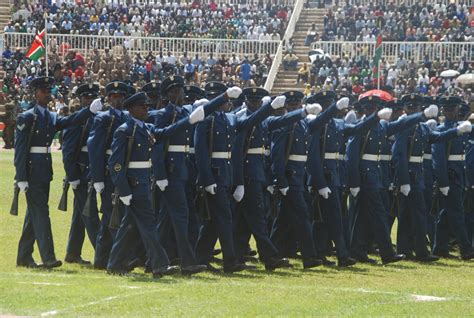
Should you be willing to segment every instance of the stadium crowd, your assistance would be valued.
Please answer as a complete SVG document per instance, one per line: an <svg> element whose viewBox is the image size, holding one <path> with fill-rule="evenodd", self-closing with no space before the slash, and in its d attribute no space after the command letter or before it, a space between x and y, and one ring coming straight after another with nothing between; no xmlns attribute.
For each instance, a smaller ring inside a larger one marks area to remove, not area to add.
<svg viewBox="0 0 474 318"><path fill-rule="evenodd" d="M62 2L59 6L54 3L50 5L37 1L17 4L10 23L4 27L4 32L22 32L35 33L38 28L44 28L44 14L47 14L47 31L51 33L70 34L85 34L109 36L151 36L189 38L214 38L260 40L279 40L285 31L291 8L271 4L249 5L235 5L217 4L213 1L203 4L196 0L192 2L181 2L173 0L173 2L161 2L145 5L124 5L112 4L104 5L92 2L87 4Z"/></svg>
<svg viewBox="0 0 474 318"><path fill-rule="evenodd" d="M376 5L372 3L368 5L352 5L347 2L338 8L328 10L324 18L324 30L318 30L315 25L309 29L306 40L306 45L319 41L352 41L375 42L378 34L382 34L384 41L409 41L450 42L469 42L474 40L472 36L472 28L474 24L474 10L461 2L458 4L452 3L447 6L444 4L432 5L421 2L412 6L396 5L392 2L386 5Z"/></svg>

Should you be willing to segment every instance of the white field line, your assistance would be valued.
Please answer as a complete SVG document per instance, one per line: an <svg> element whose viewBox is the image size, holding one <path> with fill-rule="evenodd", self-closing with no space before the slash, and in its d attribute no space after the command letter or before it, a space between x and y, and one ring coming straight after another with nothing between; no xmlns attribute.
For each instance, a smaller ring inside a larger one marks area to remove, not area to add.
<svg viewBox="0 0 474 318"><path fill-rule="evenodd" d="M44 312L39 315L42 317L52 316L60 314L82 308L93 306L104 303L113 301L117 299L122 299L126 298L154 292L159 290L161 291L165 290L169 290L169 288L165 289L156 289L139 292L136 293L122 294L107 297L94 301L89 302L79 305L77 305L61 309L56 309Z"/></svg>
<svg viewBox="0 0 474 318"><path fill-rule="evenodd" d="M53 286L65 286L69 284L60 283L42 282L27 282L21 281L23 282L18 282L19 284L36 285Z"/></svg>

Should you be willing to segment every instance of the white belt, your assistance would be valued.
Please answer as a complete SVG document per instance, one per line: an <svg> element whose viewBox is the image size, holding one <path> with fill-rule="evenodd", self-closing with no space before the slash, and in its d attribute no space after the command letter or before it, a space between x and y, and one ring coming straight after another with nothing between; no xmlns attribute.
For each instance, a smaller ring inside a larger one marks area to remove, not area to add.
<svg viewBox="0 0 474 318"><path fill-rule="evenodd" d="M270 149L265 149L264 154L266 156L270 156Z"/></svg>
<svg viewBox="0 0 474 318"><path fill-rule="evenodd" d="M247 152L247 154L252 154L261 155L265 154L265 149L261 147L257 148L249 148Z"/></svg>
<svg viewBox="0 0 474 318"><path fill-rule="evenodd" d="M288 159L288 160L302 162L306 162L307 160L307 155L290 155Z"/></svg>
<svg viewBox="0 0 474 318"><path fill-rule="evenodd" d="M189 148L187 145L169 145L168 150L168 152L181 152L185 153L188 152Z"/></svg>
<svg viewBox="0 0 474 318"><path fill-rule="evenodd" d="M81 149L81 152L88 152L88 150L87 146L83 146Z"/></svg>
<svg viewBox="0 0 474 318"><path fill-rule="evenodd" d="M410 156L409 161L409 162L414 163L422 163L423 161L423 156Z"/></svg>
<svg viewBox="0 0 474 318"><path fill-rule="evenodd" d="M451 161L464 161L465 159L465 155L463 154L461 155L449 155L448 160Z"/></svg>
<svg viewBox="0 0 474 318"><path fill-rule="evenodd" d="M423 159L428 160L432 160L432 154L423 154Z"/></svg>
<svg viewBox="0 0 474 318"><path fill-rule="evenodd" d="M195 154L195 148L194 147L190 147L189 150L189 154Z"/></svg>
<svg viewBox="0 0 474 318"><path fill-rule="evenodd" d="M212 153L211 157L215 159L231 159L231 152L212 152Z"/></svg>
<svg viewBox="0 0 474 318"><path fill-rule="evenodd" d="M380 161L379 156L380 155L369 154L365 154L362 156L362 160L373 161Z"/></svg>
<svg viewBox="0 0 474 318"><path fill-rule="evenodd" d="M338 160L340 155L340 154L336 152L337 153L325 153L324 155L324 159L333 160ZM342 157L344 156L342 155L341 155Z"/></svg>
<svg viewBox="0 0 474 318"><path fill-rule="evenodd" d="M379 157L381 161L390 161L391 159L391 155L380 155Z"/></svg>
<svg viewBox="0 0 474 318"><path fill-rule="evenodd" d="M111 149L107 149L106 152L107 155L111 155L112 154L112 150Z"/></svg>
<svg viewBox="0 0 474 318"><path fill-rule="evenodd" d="M45 147L33 146L31 147L30 148L30 153L38 154L42 154L51 153L51 148L49 147Z"/></svg>
<svg viewBox="0 0 474 318"><path fill-rule="evenodd" d="M151 161L130 161L128 167L130 169L136 169L151 168L152 166L152 165Z"/></svg>

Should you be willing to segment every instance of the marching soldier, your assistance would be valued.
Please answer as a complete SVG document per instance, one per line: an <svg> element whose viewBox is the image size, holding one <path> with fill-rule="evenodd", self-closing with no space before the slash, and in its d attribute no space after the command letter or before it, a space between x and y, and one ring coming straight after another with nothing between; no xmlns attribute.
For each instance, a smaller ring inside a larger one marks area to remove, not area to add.
<svg viewBox="0 0 474 318"><path fill-rule="evenodd" d="M334 241L336 249L338 261L338 265L343 267L353 265L357 262L349 256L349 251L345 240L342 221L341 192L341 182L339 162L339 151L342 143L344 145L344 137L357 134L358 135L364 134L373 126L378 123L378 117L374 114L366 120L362 121L355 125L345 123L343 119L332 118L323 126L315 131L310 144L309 166L309 173L308 186L321 197L314 203L318 202L322 219L314 223L314 233L315 243L318 253L321 257L325 265L334 265L334 263L325 258L331 253L327 249L330 241ZM333 92L321 92L314 96L315 100L326 110L333 104L336 96Z"/></svg>
<svg viewBox="0 0 474 318"><path fill-rule="evenodd" d="M127 255L136 243L130 236L130 227L137 227L144 244L147 253L149 266L155 279L175 273L180 269L176 266L169 266L169 260L159 240L155 213L153 209L151 188L154 188L154 179L152 175L151 158L156 138L165 139L189 127L193 124L204 119L204 110L202 106L198 108L189 115L177 121L165 128L158 128L144 122L148 117L145 92L140 92L126 99L123 104L129 111L130 116L127 121L116 130L112 144L112 154L109 160L109 169L112 179L118 190L119 199L125 206L125 212L112 249L107 269L109 273L120 274L126 273L129 269L123 260L127 260ZM189 273L190 269L183 269L183 273ZM199 272L196 268L193 272Z"/></svg>
<svg viewBox="0 0 474 318"><path fill-rule="evenodd" d="M101 196L101 205L100 210L102 213L101 223L96 244L94 260L94 267L98 269L106 269L109 256L115 234L115 231L109 228L110 219L112 211L112 195L114 188L108 169L108 159L111 154L111 145L113 134L117 128L128 120L128 115L123 109L123 101L129 93L129 87L124 82L115 81L107 84L105 89L108 102L110 107L107 111L102 112L95 117L87 143L89 158L92 187L88 191L94 191Z"/></svg>
<svg viewBox="0 0 474 318"><path fill-rule="evenodd" d="M161 109L162 105L161 104L162 102L160 94L160 83L155 82L152 82L148 83L142 87L142 91L146 93L148 99L147 100L148 105L151 111L152 110L157 110Z"/></svg>
<svg viewBox="0 0 474 318"><path fill-rule="evenodd" d="M94 119L91 115L82 125L65 129L63 133L63 144L62 148L63 160L66 176L65 182L68 182L74 191L74 204L68 242L67 244L65 261L69 263L90 264L90 262L82 259L81 252L84 240L84 235L85 229L93 247L95 247L100 225L100 221L98 217L97 204L96 200L93 200L88 217L82 214L86 201L88 192L89 170L89 159L87 151L87 140ZM98 85L94 84L84 84L78 87L76 93L80 101L80 109L89 107L93 100L97 98L99 89Z"/></svg>
<svg viewBox="0 0 474 318"><path fill-rule="evenodd" d="M430 254L427 248L426 242L427 228L427 213L425 204L424 193L425 182L423 176L423 151L425 147L425 143L444 142L454 138L459 134L462 134L466 128L452 128L443 132L432 131L426 123L421 123L395 134L396 139L393 148L393 154L396 159L396 185L400 187L400 192L403 196L398 222L397 239L397 252L407 255L408 258L413 258L413 250L416 255L416 260L423 262L430 262L437 261L439 258ZM408 116L420 111L424 99L420 96L412 94L403 97L402 101L406 106L406 112Z"/></svg>
<svg viewBox="0 0 474 318"><path fill-rule="evenodd" d="M474 258L474 253L466 232L465 220L463 203L464 203L465 188L467 184L465 166L465 152L468 140L473 137L472 126L469 120L458 125L458 112L462 101L459 97L451 96L442 96L439 102L442 108L445 119L444 123L438 126L437 131L444 132L451 128L456 127L464 132L470 132L470 134L465 134L458 136L447 142L443 142L435 143L432 148L433 162L433 167L437 184L440 193L439 197L440 209L436 224L435 241L433 254L442 257L450 257L449 248L450 229L453 231L460 249L462 260L469 260Z"/></svg>
<svg viewBox="0 0 474 318"><path fill-rule="evenodd" d="M392 113L392 109L386 108L378 111L378 115L382 120L363 137L358 147L350 150L360 154L358 171L351 171L352 174L359 174L359 179L357 183L351 185L351 194L357 198L358 205L352 226L351 254L356 260L367 263L374 263L375 261L367 257L368 248L368 227L372 229L375 241L379 249L383 264L393 263L405 259L405 255L395 253L392 246L388 221L388 212L385 207L381 190L383 188L380 161L381 148L384 139L394 134L398 131L411 127L425 118L432 118L437 116L437 106L429 106L423 113L417 113L394 122L389 122ZM359 100L365 109L367 116L377 111L377 107L384 103L377 96L369 96Z"/></svg>
<svg viewBox="0 0 474 318"><path fill-rule="evenodd" d="M181 265L182 273L191 274L206 270L206 265L198 265L193 248L190 243L188 231L189 227L189 206L187 200L187 186L189 178L188 162L189 158L189 146L191 139L191 134L194 134L194 128L190 127L167 139L163 146L163 164L155 170L156 184L162 192L161 201L161 207L158 217L158 230L160 234L160 239L166 239L169 233L166 224L170 218L175 234ZM164 80L161 86L161 96L170 102L162 111L157 113L155 123L157 127L162 128L170 125L189 115L189 108L184 107L184 79L179 76L171 76ZM203 106L207 116L230 98L236 98L241 92L240 88L234 87L229 89L224 93Z"/></svg>
<svg viewBox="0 0 474 318"><path fill-rule="evenodd" d="M17 266L34 267L38 266L34 261L32 256L34 243L37 241L44 268L52 268L61 266L62 262L56 259L50 222L48 205L50 185L53 173L52 166L51 150L50 146L56 132L65 128L81 124L100 109L93 105L67 117L59 117L56 113L48 111L47 106L52 99L50 90L54 84L54 79L50 77L39 77L30 81L30 86L33 91L35 102L34 107L23 113L18 118L15 145L14 163L16 170L16 183L21 192L26 192L27 208L23 229L19 244L17 262Z"/></svg>

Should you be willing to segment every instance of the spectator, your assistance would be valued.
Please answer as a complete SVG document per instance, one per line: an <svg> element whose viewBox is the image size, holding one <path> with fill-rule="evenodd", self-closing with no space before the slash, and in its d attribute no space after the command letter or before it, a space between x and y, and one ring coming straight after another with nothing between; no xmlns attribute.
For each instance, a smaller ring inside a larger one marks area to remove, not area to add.
<svg viewBox="0 0 474 318"><path fill-rule="evenodd" d="M292 70L296 70L297 68L298 61L298 57L290 51L289 53L284 56L283 61L284 70L286 71L291 69Z"/></svg>
<svg viewBox="0 0 474 318"><path fill-rule="evenodd" d="M297 79L296 84L300 84L299 83L301 79L305 84L308 82L309 73L309 69L307 65L307 63L303 63L303 65L298 71L298 75Z"/></svg>

